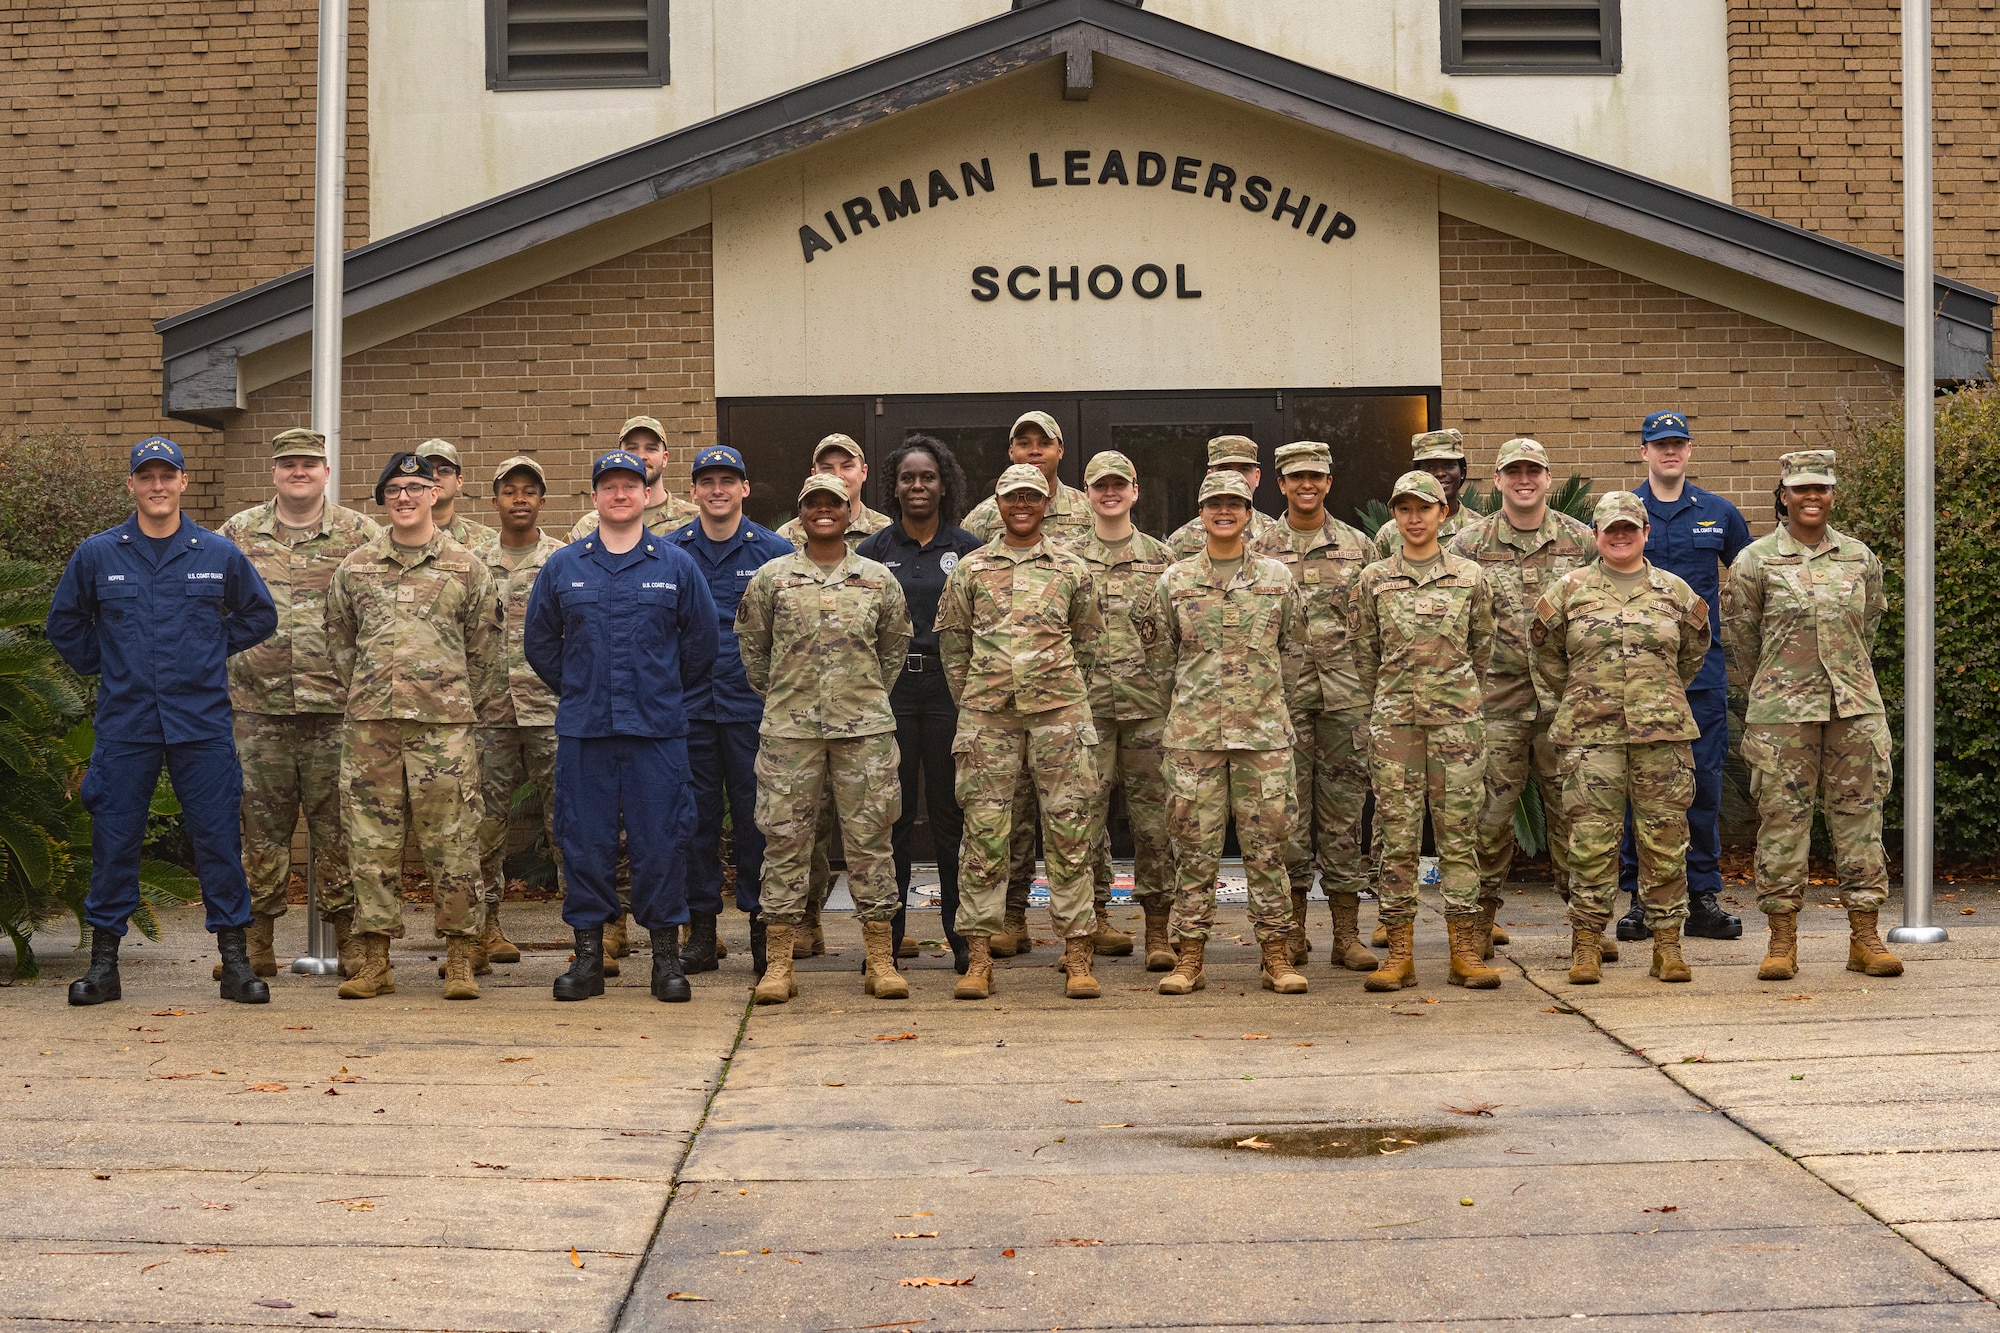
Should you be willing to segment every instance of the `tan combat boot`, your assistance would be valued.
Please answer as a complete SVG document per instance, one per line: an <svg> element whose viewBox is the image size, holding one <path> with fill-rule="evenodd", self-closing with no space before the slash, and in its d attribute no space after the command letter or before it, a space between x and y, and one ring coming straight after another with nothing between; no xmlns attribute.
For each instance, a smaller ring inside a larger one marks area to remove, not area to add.
<svg viewBox="0 0 2000 1333"><path fill-rule="evenodd" d="M443 997L448 1000L470 1000L480 998L475 976L477 941L472 936L455 935L446 939L447 951Z"/></svg>
<svg viewBox="0 0 2000 1333"><path fill-rule="evenodd" d="M1491 943L1496 946L1504 946L1511 943L1511 937L1507 930L1499 923L1491 918L1497 913L1499 904L1493 904L1489 910L1487 924L1490 930Z"/></svg>
<svg viewBox="0 0 2000 1333"><path fill-rule="evenodd" d="M1158 986L1158 993L1168 995L1185 995L1205 988L1204 958L1206 941L1202 939L1184 939L1176 942L1177 962L1172 972L1161 980Z"/></svg>
<svg viewBox="0 0 2000 1333"><path fill-rule="evenodd" d="M987 999L991 994L993 975L989 937L984 935L965 935L969 959L966 973L956 982L953 998L963 1000Z"/></svg>
<svg viewBox="0 0 2000 1333"><path fill-rule="evenodd" d="M1654 927L1652 962L1649 975L1663 982L1691 982L1691 970L1681 954L1680 945L1682 928L1679 921Z"/></svg>
<svg viewBox="0 0 2000 1333"><path fill-rule="evenodd" d="M604 955L603 972L605 977L616 977L620 975L620 965L618 960L631 954L625 913L622 909L616 917L603 928L603 951Z"/></svg>
<svg viewBox="0 0 2000 1333"><path fill-rule="evenodd" d="M897 970L894 956L892 923L885 921L863 921L862 926L866 956L864 989L865 993L878 999L906 999L909 995L908 983Z"/></svg>
<svg viewBox="0 0 2000 1333"><path fill-rule="evenodd" d="M1791 980L1797 975L1797 913L1772 913L1767 916L1769 935L1766 955L1759 967L1758 976L1759 980Z"/></svg>
<svg viewBox="0 0 2000 1333"><path fill-rule="evenodd" d="M767 927L767 969L754 988L754 1004L761 1005L785 1003L799 993L793 965L795 955L793 947L797 933L797 927L770 922Z"/></svg>
<svg viewBox="0 0 2000 1333"><path fill-rule="evenodd" d="M1291 933L1261 941L1262 963L1261 978L1262 988L1282 994L1302 994L1308 991L1308 979L1296 971L1291 948Z"/></svg>
<svg viewBox="0 0 2000 1333"><path fill-rule="evenodd" d="M895 952L895 957L899 959L916 958L920 953L920 947L914 936L906 934L900 945ZM718 958L722 957L722 954L718 953Z"/></svg>
<svg viewBox="0 0 2000 1333"><path fill-rule="evenodd" d="M1491 902L1480 902L1479 907L1479 914L1476 926L1478 939L1481 946L1481 961L1493 959L1496 944L1501 943L1497 936L1503 933L1498 928L1495 921L1498 904Z"/></svg>
<svg viewBox="0 0 2000 1333"><path fill-rule="evenodd" d="M359 937L353 930L355 909L351 907L325 914L324 920L333 925L338 963L338 974L343 980L357 975L363 961L358 943Z"/></svg>
<svg viewBox="0 0 2000 1333"><path fill-rule="evenodd" d="M1378 965L1378 959L1361 943L1358 926L1359 899L1356 893L1336 893L1328 895L1333 927L1332 956L1341 967L1352 971L1373 972Z"/></svg>
<svg viewBox="0 0 2000 1333"><path fill-rule="evenodd" d="M1484 966L1480 955L1485 936L1480 913L1475 912L1447 916L1451 953L1449 984L1475 989L1494 989L1501 985L1501 977L1498 971Z"/></svg>
<svg viewBox="0 0 2000 1333"><path fill-rule="evenodd" d="M1394 991L1417 985L1413 954L1414 921L1405 921L1382 927L1387 937L1389 957L1363 981L1366 990L1378 992Z"/></svg>
<svg viewBox="0 0 2000 1333"><path fill-rule="evenodd" d="M799 959L823 955L825 951L823 929L821 923L819 906L808 902L803 923L792 930L793 944L792 958Z"/></svg>
<svg viewBox="0 0 2000 1333"><path fill-rule="evenodd" d="M1133 951L1134 943L1131 935L1117 929L1100 907L1097 911L1089 939L1094 953L1107 956L1129 956Z"/></svg>
<svg viewBox="0 0 2000 1333"><path fill-rule="evenodd" d="M371 932L355 936L360 965L356 973L339 987L337 994L342 999L367 999L395 992L393 970L389 960L390 936Z"/></svg>
<svg viewBox="0 0 2000 1333"><path fill-rule="evenodd" d="M1307 933L1307 906L1308 890L1293 889L1291 893L1291 917L1287 940L1289 964L1296 968L1306 962L1313 948Z"/></svg>
<svg viewBox="0 0 2000 1333"><path fill-rule="evenodd" d="M260 977L271 977L276 975L278 968L275 955L274 932L276 918L253 912L253 919L246 931L246 941L249 960L256 975ZM219 960L212 968L212 979L220 980L222 973L222 964Z"/></svg>
<svg viewBox="0 0 2000 1333"><path fill-rule="evenodd" d="M1601 958L1603 962L1618 962L1621 956L1619 946L1615 938L1615 931L1606 932L1600 930L1599 935L1601 950Z"/></svg>
<svg viewBox="0 0 2000 1333"><path fill-rule="evenodd" d="M989 948L992 956L1003 958L1031 953L1033 949L1033 939L1026 920L1025 909L1009 909L1004 914L1002 927L989 938Z"/></svg>
<svg viewBox="0 0 2000 1333"><path fill-rule="evenodd" d="M1370 937L1370 945L1374 948L1382 948L1391 946L1391 938L1388 926L1379 919Z"/></svg>
<svg viewBox="0 0 2000 1333"><path fill-rule="evenodd" d="M1870 977L1888 977L1901 976L1904 970L1902 961L1887 949L1878 933L1878 911L1849 910L1848 915L1850 930L1850 949L1846 970L1863 972Z"/></svg>
<svg viewBox="0 0 2000 1333"><path fill-rule="evenodd" d="M518 946L508 939L500 923L500 907L497 903L488 905L485 925L481 937L481 944L489 962L508 964L520 962L521 954Z"/></svg>
<svg viewBox="0 0 2000 1333"><path fill-rule="evenodd" d="M471 959L472 975L476 977L488 975L492 973L492 965L481 936L466 936L471 945ZM449 948L447 948L447 959L439 964L438 975L443 978L449 976Z"/></svg>
<svg viewBox="0 0 2000 1333"><path fill-rule="evenodd" d="M1148 898L1142 903L1145 920L1145 965L1148 972L1163 972L1172 970L1177 960L1170 936L1171 905L1165 898Z"/></svg>
<svg viewBox="0 0 2000 1333"><path fill-rule="evenodd" d="M1568 975L1569 983L1576 985L1598 985L1602 979L1602 955L1605 936L1603 931L1572 923L1572 960Z"/></svg>
<svg viewBox="0 0 2000 1333"><path fill-rule="evenodd" d="M1093 936L1086 935L1065 938L1062 964L1066 977L1065 997L1072 999L1099 999L1101 992L1099 984L1091 973L1093 950Z"/></svg>

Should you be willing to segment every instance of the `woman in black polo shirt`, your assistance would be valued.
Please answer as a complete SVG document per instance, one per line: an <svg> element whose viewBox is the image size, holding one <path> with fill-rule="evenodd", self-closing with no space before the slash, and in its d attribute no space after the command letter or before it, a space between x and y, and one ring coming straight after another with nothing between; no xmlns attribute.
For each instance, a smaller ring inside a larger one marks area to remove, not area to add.
<svg viewBox="0 0 2000 1333"><path fill-rule="evenodd" d="M921 784L939 869L942 920L958 973L966 972L968 947L955 930L959 889L959 852L963 818L954 794L955 766L952 750L958 714L943 674L934 620L946 579L961 556L982 546L977 538L956 525L963 512L966 479L950 448L930 436L914 435L887 459L886 468L892 480L891 525L862 541L856 552L889 567L903 588L913 630L904 669L891 693L899 746L902 813L892 828L894 862L901 895L907 901L911 869L909 850ZM903 954L905 912L894 917L894 935L899 955Z"/></svg>

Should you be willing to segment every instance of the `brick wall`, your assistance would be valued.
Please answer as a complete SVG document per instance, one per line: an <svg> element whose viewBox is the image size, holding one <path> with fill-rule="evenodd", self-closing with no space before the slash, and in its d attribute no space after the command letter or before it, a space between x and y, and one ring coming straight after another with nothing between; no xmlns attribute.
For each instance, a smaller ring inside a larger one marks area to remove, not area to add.
<svg viewBox="0 0 2000 1333"><path fill-rule="evenodd" d="M1737 502L1757 530L1768 529L1779 454L1823 441L1826 427L1845 410L1873 413L1892 409L1900 393L1900 371L1875 359L1450 216L1440 216L1444 422L1466 431L1474 478L1488 478L1501 442L1529 434L1546 444L1559 477L1579 469L1598 483L1598 490L1634 484L1645 475L1637 459L1639 423L1651 411L1671 407L1687 413L1695 437L1694 481Z"/></svg>
<svg viewBox="0 0 2000 1333"><path fill-rule="evenodd" d="M1733 183L1735 203L1879 253L1901 256L1901 0L1729 0ZM1991 205L2000 177L2000 0L1954 0L1933 6L1935 247L1938 270L1989 290L2000 290L2000 217Z"/></svg>
<svg viewBox="0 0 2000 1333"><path fill-rule="evenodd" d="M706 226L347 358L343 387L343 497L369 511L374 480L389 454L436 435L454 441L466 464L472 515L486 515L493 466L515 453L533 455L550 475L550 498L543 525L564 533L585 506L590 461L614 445L617 428L632 414L654 415L667 431L670 482L682 482L697 450L714 441L712 235ZM270 490L266 443L276 432L307 419L309 378L301 375L250 394L249 409L225 430L227 469L216 510L224 515L261 500Z"/></svg>
<svg viewBox="0 0 2000 1333"><path fill-rule="evenodd" d="M152 321L206 303L310 262L317 9L309 0L153 0L147 4L15 4L6 7L0 61L0 181L7 186L0 249L0 430L68 428L96 447L117 451L150 432L168 433L187 447L194 479L205 495L220 493L219 435L160 416L160 358ZM347 215L350 246L367 240L366 4L352 6Z"/></svg>

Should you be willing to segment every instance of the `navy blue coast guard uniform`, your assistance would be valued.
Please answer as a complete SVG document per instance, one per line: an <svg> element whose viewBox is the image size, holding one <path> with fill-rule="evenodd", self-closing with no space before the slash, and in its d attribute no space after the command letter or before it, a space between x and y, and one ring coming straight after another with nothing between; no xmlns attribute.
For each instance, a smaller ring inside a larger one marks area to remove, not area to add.
<svg viewBox="0 0 2000 1333"><path fill-rule="evenodd" d="M233 543L183 517L157 557L135 514L116 527L88 538L70 558L55 593L46 625L48 639L75 672L99 677L93 752L80 796L93 818L91 883L84 913L91 928L122 938L140 901L139 873L146 820L163 763L182 808L211 933L251 922L250 894L241 860L240 822L242 775L233 736L225 660L267 639L278 626L273 600L249 559ZM169 441L154 439L134 447L134 468L146 461L142 449L183 468L180 450Z"/></svg>

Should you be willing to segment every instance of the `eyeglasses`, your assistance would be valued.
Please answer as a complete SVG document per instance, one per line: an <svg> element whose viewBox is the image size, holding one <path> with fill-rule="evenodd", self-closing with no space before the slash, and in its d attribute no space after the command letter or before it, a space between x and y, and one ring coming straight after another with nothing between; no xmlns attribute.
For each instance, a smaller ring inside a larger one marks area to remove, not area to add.
<svg viewBox="0 0 2000 1333"><path fill-rule="evenodd" d="M389 485L384 488L385 499L391 500L407 496L414 498L420 497L432 489L431 485L420 483L413 483L404 485Z"/></svg>

